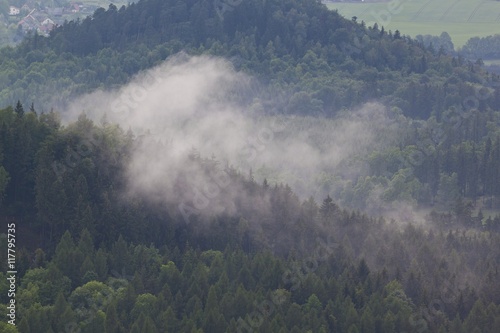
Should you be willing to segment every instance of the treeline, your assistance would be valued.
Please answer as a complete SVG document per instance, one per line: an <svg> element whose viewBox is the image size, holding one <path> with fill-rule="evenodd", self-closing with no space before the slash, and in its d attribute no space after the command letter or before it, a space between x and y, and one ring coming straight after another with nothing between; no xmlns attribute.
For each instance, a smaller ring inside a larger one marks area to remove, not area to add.
<svg viewBox="0 0 500 333"><path fill-rule="evenodd" d="M341 135L347 142L341 147L348 147L352 153L334 166L324 165L311 172L312 176L302 176L297 172L292 176L287 176L284 170L256 169L259 176L271 179L285 179L304 197L312 193L324 195L330 194L341 206L378 215L401 210L401 204L444 212L454 210L459 199L473 205L472 213L477 214L480 210L489 211L484 216L483 223L500 208L500 164L500 115L498 111L484 110L480 107L467 110L456 110L443 113L440 118L433 116L426 120L416 120L403 116L400 109L385 110L382 117L355 122L360 126L369 126L376 134L370 144L351 145L355 140L364 138L363 130L349 131ZM294 122L286 128L286 135L300 134L301 128L307 128L309 133L304 141L317 149L326 158L332 156L329 148L339 142L338 136L330 133L339 133L339 126L345 118L340 117L336 119L316 119L296 117ZM364 108L377 115L376 106L370 105Z"/></svg>
<svg viewBox="0 0 500 333"><path fill-rule="evenodd" d="M426 47L430 48L432 50L445 54L452 55L456 55L455 48L454 50L454 45L450 36L447 32L442 32L439 36L427 35L417 35L414 39L420 42Z"/></svg>
<svg viewBox="0 0 500 333"><path fill-rule="evenodd" d="M460 50L462 54L466 57L470 59L480 59L484 60L493 59L500 59L500 34L496 34L485 37L474 37L468 40L466 44Z"/></svg>
<svg viewBox="0 0 500 333"><path fill-rule="evenodd" d="M81 21L69 22L54 30L48 39L34 34L16 48L1 49L0 78L0 102L4 105L13 105L17 100L36 101L46 113L53 107L60 109L74 97L98 89L112 89L124 84L136 73L160 63L173 54L183 51L193 54L207 54L224 57L231 60L237 69L250 73L275 90L284 90L292 96L285 112L304 114L319 112L330 115L343 108L350 108L374 99L381 99L388 105L401 107L405 115L426 120L432 113L443 112L453 107L462 107L463 98L478 84L489 86L498 81L498 77L486 77L480 67L467 62L463 57L447 57L445 48L436 49L425 40L413 40L397 31L392 32L378 26L367 27L362 23L346 20L317 1L275 0L269 1L253 0L220 9L216 2L196 1L168 1L144 0L119 9L112 5L106 10L99 9L90 17ZM486 108L497 109L499 105L490 99L484 102Z"/></svg>
<svg viewBox="0 0 500 333"><path fill-rule="evenodd" d="M385 192L381 195L387 202L413 200L425 206L432 206L444 210L453 208L459 198L470 200L479 207L488 208L498 208L500 204L498 200L500 193L500 140L498 112L481 112L476 109L438 120L432 116L428 121L410 125L405 138L399 147L394 146L373 153L367 159L370 166L370 175L354 186L354 196L366 195L366 193L356 194L357 189L373 188L377 185L384 185ZM365 201L355 201L362 205Z"/></svg>

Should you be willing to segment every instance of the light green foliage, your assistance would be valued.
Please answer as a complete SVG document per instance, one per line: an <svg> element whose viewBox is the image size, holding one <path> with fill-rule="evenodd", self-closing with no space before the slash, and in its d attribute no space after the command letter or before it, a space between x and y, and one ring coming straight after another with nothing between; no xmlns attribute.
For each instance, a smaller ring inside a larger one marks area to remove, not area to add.
<svg viewBox="0 0 500 333"><path fill-rule="evenodd" d="M310 295L305 306L305 310L309 312L312 311L316 311L316 313L319 313L323 308L321 302L315 294Z"/></svg>
<svg viewBox="0 0 500 333"><path fill-rule="evenodd" d="M94 281L90 281L84 285L76 288L71 294L69 298L69 302L76 308L84 308L88 309L92 311L96 311L100 309L104 309L112 298L114 294L113 290L102 282Z"/></svg>
<svg viewBox="0 0 500 333"><path fill-rule="evenodd" d="M21 281L21 286L29 291L25 296L34 302L40 301L42 304L46 304L55 300L58 293L68 294L71 287L71 282L68 277L62 275L52 262L47 268L39 268L31 269L26 273Z"/></svg>
<svg viewBox="0 0 500 333"><path fill-rule="evenodd" d="M19 333L18 328L17 330L16 326L6 323L3 321L1 321L0 324L0 332L5 333Z"/></svg>
<svg viewBox="0 0 500 333"><path fill-rule="evenodd" d="M134 319L139 317L142 314L154 318L157 314L157 299L154 295L147 293L149 294L144 294L138 295L136 301L132 310L131 314Z"/></svg>

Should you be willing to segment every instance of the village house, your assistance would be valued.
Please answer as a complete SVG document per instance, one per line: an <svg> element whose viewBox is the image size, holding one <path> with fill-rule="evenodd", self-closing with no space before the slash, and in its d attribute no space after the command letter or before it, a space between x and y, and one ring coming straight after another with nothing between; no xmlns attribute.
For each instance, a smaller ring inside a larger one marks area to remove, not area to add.
<svg viewBox="0 0 500 333"><path fill-rule="evenodd" d="M40 26L39 26L38 30L41 34L46 35L48 36L50 32L56 25L54 21L49 18L46 18L46 19L42 21Z"/></svg>
<svg viewBox="0 0 500 333"><path fill-rule="evenodd" d="M14 6L10 6L9 11L9 15L12 16L16 16L20 14L20 9Z"/></svg>
<svg viewBox="0 0 500 333"><path fill-rule="evenodd" d="M24 31L34 30L38 30L38 29L40 26L40 22L35 18L31 15L29 15L25 17L17 24L21 26Z"/></svg>
<svg viewBox="0 0 500 333"><path fill-rule="evenodd" d="M80 10L81 9L79 5L75 3L72 3L71 6L71 11L74 13L78 13Z"/></svg>

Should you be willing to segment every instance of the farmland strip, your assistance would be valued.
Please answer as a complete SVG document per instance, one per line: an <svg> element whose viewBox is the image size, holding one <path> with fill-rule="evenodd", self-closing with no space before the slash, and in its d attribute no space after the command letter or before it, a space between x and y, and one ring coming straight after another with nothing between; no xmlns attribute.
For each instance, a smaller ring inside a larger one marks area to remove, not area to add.
<svg viewBox="0 0 500 333"><path fill-rule="evenodd" d="M424 4L415 15L412 19L412 21L416 21L416 20L418 17L429 4L435 0L430 0Z"/></svg>
<svg viewBox="0 0 500 333"><path fill-rule="evenodd" d="M441 21L444 20L444 19L447 15L456 5L456 4L460 2L462 0L458 0L456 1L444 12L440 18Z"/></svg>
<svg viewBox="0 0 500 333"><path fill-rule="evenodd" d="M479 3L481 4L478 4L469 17L467 21L468 22L472 21L471 20L478 10L482 5L484 3Z"/></svg>

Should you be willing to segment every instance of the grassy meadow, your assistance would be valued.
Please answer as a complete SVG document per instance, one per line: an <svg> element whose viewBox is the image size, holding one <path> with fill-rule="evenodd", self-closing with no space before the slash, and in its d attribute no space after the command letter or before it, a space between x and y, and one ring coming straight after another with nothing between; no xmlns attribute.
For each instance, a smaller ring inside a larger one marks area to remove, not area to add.
<svg viewBox="0 0 500 333"><path fill-rule="evenodd" d="M500 33L500 1L494 0L394 0L388 1L355 3L337 2L324 2L331 9L337 9L345 18L357 17L359 21L363 20L370 26L376 22L387 30L398 30L402 33L414 37L419 34L439 35L444 31L448 32L451 37L456 48L463 46L469 38L477 36L482 37L494 34Z"/></svg>

